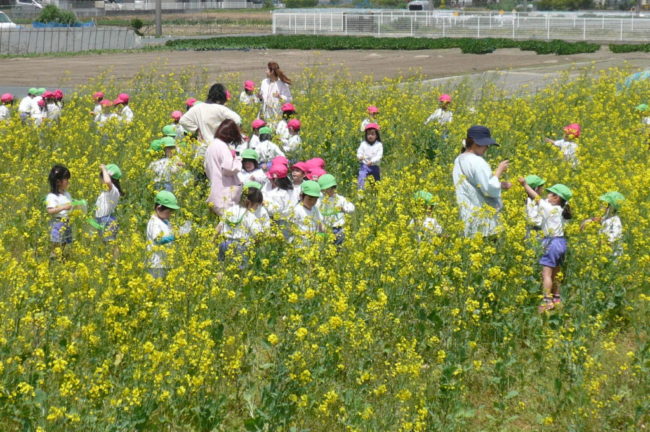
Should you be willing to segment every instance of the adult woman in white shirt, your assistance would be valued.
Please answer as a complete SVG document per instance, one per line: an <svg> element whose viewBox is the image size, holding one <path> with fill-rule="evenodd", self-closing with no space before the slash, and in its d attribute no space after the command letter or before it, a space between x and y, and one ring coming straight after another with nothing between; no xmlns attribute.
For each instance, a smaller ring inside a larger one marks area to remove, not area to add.
<svg viewBox="0 0 650 432"><path fill-rule="evenodd" d="M483 157L491 145L498 145L491 135L489 129L483 126L472 126L468 130L462 153L454 161L453 176L461 219L465 222L465 236L471 237L478 233L484 236L491 236L498 232L499 224L498 211L502 208L501 197L501 191L509 189L512 185L507 182L500 182L499 177L508 169L509 161L505 160L500 163L494 173Z"/></svg>
<svg viewBox="0 0 650 432"><path fill-rule="evenodd" d="M262 102L261 115L267 122L273 122L279 119L282 113L281 108L282 104L293 101L290 89L292 82L282 71L277 62L269 62L266 71L267 78L262 81L260 90Z"/></svg>

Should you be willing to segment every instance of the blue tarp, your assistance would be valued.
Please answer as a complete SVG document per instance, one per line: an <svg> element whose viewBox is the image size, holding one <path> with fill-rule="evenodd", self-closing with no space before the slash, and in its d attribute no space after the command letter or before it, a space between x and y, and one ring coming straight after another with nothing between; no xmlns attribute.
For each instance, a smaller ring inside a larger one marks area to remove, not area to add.
<svg viewBox="0 0 650 432"><path fill-rule="evenodd" d="M33 22L32 25L33 28L56 28L79 27L94 27L95 23L91 21L87 22L80 22L70 25L59 23L51 23Z"/></svg>

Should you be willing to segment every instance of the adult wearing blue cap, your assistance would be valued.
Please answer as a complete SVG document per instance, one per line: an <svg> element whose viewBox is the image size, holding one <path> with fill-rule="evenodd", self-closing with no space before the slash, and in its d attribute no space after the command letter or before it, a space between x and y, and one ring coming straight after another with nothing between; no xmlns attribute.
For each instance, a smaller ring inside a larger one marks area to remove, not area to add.
<svg viewBox="0 0 650 432"><path fill-rule="evenodd" d="M507 170L509 161L505 160L500 163L494 173L483 157L490 146L498 145L492 137L489 129L484 126L473 126L468 129L467 134L461 154L455 159L453 171L453 179L461 218L465 224L465 236L471 237L477 234L484 236L490 236L496 234L499 228L499 212L502 207L501 192L511 187L510 183L500 181L500 177Z"/></svg>

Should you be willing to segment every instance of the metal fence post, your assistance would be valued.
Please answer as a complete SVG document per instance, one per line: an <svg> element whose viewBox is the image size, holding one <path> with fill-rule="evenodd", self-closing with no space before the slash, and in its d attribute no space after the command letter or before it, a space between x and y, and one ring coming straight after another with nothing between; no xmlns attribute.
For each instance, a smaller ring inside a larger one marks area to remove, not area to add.
<svg viewBox="0 0 650 432"><path fill-rule="evenodd" d="M271 12L272 16L272 34L276 34L276 28L277 14Z"/></svg>
<svg viewBox="0 0 650 432"><path fill-rule="evenodd" d="M583 18L583 40L586 40L586 20L587 19Z"/></svg>
<svg viewBox="0 0 650 432"><path fill-rule="evenodd" d="M622 42L623 38L623 19L621 19L620 22L620 39Z"/></svg>
<svg viewBox="0 0 650 432"><path fill-rule="evenodd" d="M415 16L411 15L411 21L410 25L411 27L410 32L412 37L414 34L413 29L413 25L414 17Z"/></svg>
<svg viewBox="0 0 650 432"><path fill-rule="evenodd" d="M513 19L512 22L512 37L514 40L516 36L515 35L515 19Z"/></svg>
<svg viewBox="0 0 650 432"><path fill-rule="evenodd" d="M480 16L478 16L477 19L477 38L480 38Z"/></svg>
<svg viewBox="0 0 650 432"><path fill-rule="evenodd" d="M547 40L550 40L550 21L547 15L546 19L547 35Z"/></svg>
<svg viewBox="0 0 650 432"><path fill-rule="evenodd" d="M442 36L445 37L446 37L445 26L445 20L443 17L442 22Z"/></svg>

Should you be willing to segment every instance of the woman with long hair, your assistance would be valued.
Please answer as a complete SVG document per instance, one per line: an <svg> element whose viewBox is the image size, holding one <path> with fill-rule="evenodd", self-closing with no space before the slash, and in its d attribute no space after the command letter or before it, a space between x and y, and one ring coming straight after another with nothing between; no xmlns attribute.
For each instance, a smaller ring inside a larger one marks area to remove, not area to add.
<svg viewBox="0 0 650 432"><path fill-rule="evenodd" d="M269 62L267 66L266 77L262 82L260 91L262 100L261 115L267 122L274 122L278 120L282 113L281 108L282 104L293 101L290 89L292 82L283 72L277 62Z"/></svg>
<svg viewBox="0 0 650 432"><path fill-rule="evenodd" d="M204 161L204 167L206 175L210 183L210 194L207 201L212 211L221 216L224 210L239 202L242 189L242 184L239 175L242 168L242 160L230 149L231 145L236 145L242 141L241 133L236 123L232 119L227 119L222 122L215 134L214 138L207 148Z"/></svg>

